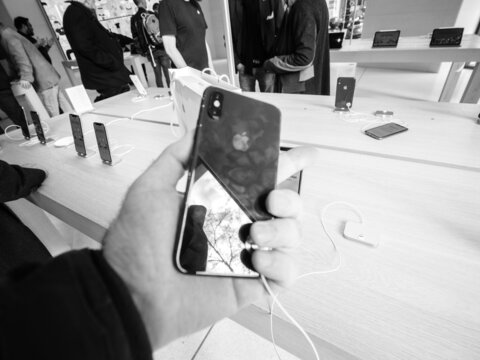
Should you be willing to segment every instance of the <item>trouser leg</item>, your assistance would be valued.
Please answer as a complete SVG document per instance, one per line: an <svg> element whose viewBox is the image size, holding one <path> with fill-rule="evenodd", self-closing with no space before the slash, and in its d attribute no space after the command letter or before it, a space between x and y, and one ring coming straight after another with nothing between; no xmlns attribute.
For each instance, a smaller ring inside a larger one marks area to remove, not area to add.
<svg viewBox="0 0 480 360"><path fill-rule="evenodd" d="M53 117L59 115L58 88L59 90L58 85L49 89L37 92L48 113L50 117Z"/></svg>
<svg viewBox="0 0 480 360"><path fill-rule="evenodd" d="M21 127L23 130L28 129L27 124L23 110L17 101L10 89L0 91L0 108L10 119L13 123ZM3 131L0 127L0 133L3 133Z"/></svg>
<svg viewBox="0 0 480 360"><path fill-rule="evenodd" d="M243 73L239 73L239 78L240 86L243 91L255 91L255 77L252 75L247 74Z"/></svg>

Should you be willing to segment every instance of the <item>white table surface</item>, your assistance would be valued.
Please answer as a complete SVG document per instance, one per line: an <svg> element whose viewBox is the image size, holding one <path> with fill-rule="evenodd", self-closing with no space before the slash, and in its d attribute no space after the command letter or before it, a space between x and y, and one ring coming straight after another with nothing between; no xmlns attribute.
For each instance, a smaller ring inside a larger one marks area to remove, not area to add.
<svg viewBox="0 0 480 360"><path fill-rule="evenodd" d="M109 225L115 217L120 208L127 189L147 168L158 156L168 144L176 139L169 127L146 122L124 120L118 121L113 117L91 114L81 116L86 146L95 150L97 154L86 159L77 156L73 145L67 148L57 148L52 144L45 146L39 144L29 147L18 147L22 141L14 142L1 135L0 140L1 149L0 158L10 163L39 168L48 171L48 178L42 185L39 191L30 197L34 203L95 240L100 241ZM105 123L113 156L133 149L123 156L118 164L112 167L102 163L99 156L94 133L86 133L93 128L94 121ZM49 121L50 130L47 136L57 139L72 135L67 115L62 115Z"/></svg>
<svg viewBox="0 0 480 360"><path fill-rule="evenodd" d="M299 144L377 156L480 171L480 126L476 121L480 109L479 105L426 102L395 99L390 101L356 97L353 102L352 110L353 114L345 115L333 112L334 104L334 96L328 96L246 93L247 95L277 106L282 112L282 124L281 137L283 141ZM362 133L366 128L381 124L369 123L376 120L398 122L408 127L409 131L381 140L376 140ZM376 110L392 110L395 116L383 120L373 115Z"/></svg>
<svg viewBox="0 0 480 360"><path fill-rule="evenodd" d="M148 95L144 98L139 97L138 92L135 90L115 96L94 104L94 109L91 113L95 114L118 117L132 118L138 120L157 123L168 124L173 121L174 125L178 123L174 110L173 104L168 93L169 90L165 88L147 88Z"/></svg>

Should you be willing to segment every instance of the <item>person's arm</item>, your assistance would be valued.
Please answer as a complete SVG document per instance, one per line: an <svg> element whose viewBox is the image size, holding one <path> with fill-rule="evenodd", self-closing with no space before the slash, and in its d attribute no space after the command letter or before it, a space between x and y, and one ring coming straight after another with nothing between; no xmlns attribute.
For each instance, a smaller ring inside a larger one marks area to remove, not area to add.
<svg viewBox="0 0 480 360"><path fill-rule="evenodd" d="M16 165L12 165L0 160L0 203L16 200L27 196L34 190L40 186L47 176L44 171L39 169L25 168Z"/></svg>
<svg viewBox="0 0 480 360"><path fill-rule="evenodd" d="M64 17L64 29L67 35L69 42L74 45L76 51L93 62L97 65L107 70L118 70L123 66L123 62L118 62L113 55L97 45L97 42L92 31L97 26L92 19L84 16L79 20L72 17L70 12L67 10ZM81 29L77 28L81 25ZM116 41L113 38L112 41Z"/></svg>
<svg viewBox="0 0 480 360"><path fill-rule="evenodd" d="M182 68L187 66L186 62L176 46L176 42L177 26L174 13L172 9L168 0L164 0L160 2L159 9L159 25L165 50L177 68Z"/></svg>
<svg viewBox="0 0 480 360"><path fill-rule="evenodd" d="M176 37L172 35L163 35L162 38L164 44L165 50L170 58L173 62L177 68L182 68L187 66L187 65L183 57L176 47Z"/></svg>
<svg viewBox="0 0 480 360"><path fill-rule="evenodd" d="M183 176L189 160L193 145L193 131L180 140L169 146L144 174L131 187L125 199L122 209L103 240L105 258L126 284L143 319L153 348L159 348L179 337L192 333L208 326L224 317L229 316L266 294L261 282L257 279L249 279L193 276L180 273L173 263L176 233L183 197L176 192L176 183ZM273 251L254 251L251 260L256 271L268 278L271 283L282 286L291 284L297 276L298 269L294 254L301 241L300 223L297 219L301 210L301 200L297 193L287 190L274 190L267 196L266 205L274 220L256 222L250 227L249 236L256 245L272 247ZM297 148L280 155L277 181L281 182L312 160L310 153L317 154L317 150L312 148L306 157L305 150Z"/></svg>
<svg viewBox="0 0 480 360"><path fill-rule="evenodd" d="M207 52L208 63L208 67L213 70L214 70L213 59L212 61L211 52L209 46L206 40L205 39L205 43Z"/></svg>
<svg viewBox="0 0 480 360"><path fill-rule="evenodd" d="M1 345L0 360L46 359L55 360L65 359L152 360L152 350L141 318L124 283L107 263L100 251L82 250L63 254L40 266L30 266L14 270L7 278L0 281L0 341Z"/></svg>
<svg viewBox="0 0 480 360"><path fill-rule="evenodd" d="M10 56L15 66L21 81L30 83L30 84L34 82L33 67L25 50L19 38L12 37L7 41L3 42L7 48L6 51ZM24 87L22 83L23 88Z"/></svg>
<svg viewBox="0 0 480 360"><path fill-rule="evenodd" d="M158 348L179 337L187 335L230 315L266 294L261 281L252 279L193 276L182 274L174 267L172 256L174 250L177 224L183 199L176 191L176 184L184 174L193 146L193 131L179 141L169 146L141 177L129 189L121 209L102 242L104 246L102 252L85 250L67 253L56 258L41 267L17 270L7 281L0 282L0 339L2 360L39 358L58 359L93 359L138 360L151 359L153 347ZM251 259L253 267L273 285L282 286L293 282L298 271L294 254L301 238L298 218L301 208L300 195L290 190L273 190L266 199L266 209L276 218L266 221L259 221L251 225L249 235L252 242L262 247L270 247L269 251L255 250ZM280 183L314 159L302 149L298 148L281 154L277 179ZM318 153L312 147L308 152Z"/></svg>
<svg viewBox="0 0 480 360"><path fill-rule="evenodd" d="M266 61L264 66L267 70L279 73L297 72L306 69L312 65L314 59L316 46L316 38L317 30L315 20L312 13L308 11L297 11L289 16L294 16L291 21L295 30L293 35L294 51L290 54L276 56Z"/></svg>

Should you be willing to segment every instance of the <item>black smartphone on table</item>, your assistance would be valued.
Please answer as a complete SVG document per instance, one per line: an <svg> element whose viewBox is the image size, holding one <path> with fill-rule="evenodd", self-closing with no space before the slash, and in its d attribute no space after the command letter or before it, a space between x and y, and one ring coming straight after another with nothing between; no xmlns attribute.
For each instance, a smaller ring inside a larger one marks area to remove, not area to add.
<svg viewBox="0 0 480 360"><path fill-rule="evenodd" d="M100 157L103 162L108 165L112 165L112 158L108 140L106 129L103 123L94 122L93 127L94 125L94 130L99 151Z"/></svg>
<svg viewBox="0 0 480 360"><path fill-rule="evenodd" d="M83 133L82 127L81 120L79 116L74 114L70 114L69 119L70 117L70 121L75 148L79 156L84 157L86 156L86 148Z"/></svg>
<svg viewBox="0 0 480 360"><path fill-rule="evenodd" d="M44 145L47 143L43 129L41 123L40 119L37 112L33 111L30 112L32 121L34 125L37 136L40 143Z"/></svg>
<svg viewBox="0 0 480 360"><path fill-rule="evenodd" d="M348 111L352 107L356 80L354 77L339 77L337 80L336 92L335 103L335 110Z"/></svg>
<svg viewBox="0 0 480 360"><path fill-rule="evenodd" d="M203 94L192 153L189 164L187 185L177 233L177 244L174 256L176 266L180 272L187 274L218 276L249 277L259 277L258 273L253 270L248 260L250 253L240 234L247 224L257 221L271 219L272 215L266 211L265 202L267 195L275 188L279 155L280 123L281 114L278 108L266 103L216 87L208 87Z"/></svg>
<svg viewBox="0 0 480 360"><path fill-rule="evenodd" d="M408 130L409 129L403 126L392 122L393 123L388 123L383 125L366 130L365 129L365 134L375 139L380 140L398 133L404 132Z"/></svg>

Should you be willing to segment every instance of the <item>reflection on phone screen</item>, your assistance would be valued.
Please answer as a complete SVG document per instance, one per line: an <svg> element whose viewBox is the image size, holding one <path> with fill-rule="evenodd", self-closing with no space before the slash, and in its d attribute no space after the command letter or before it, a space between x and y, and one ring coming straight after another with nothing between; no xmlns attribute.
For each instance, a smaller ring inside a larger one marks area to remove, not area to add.
<svg viewBox="0 0 480 360"><path fill-rule="evenodd" d="M249 218L209 171L202 164L195 169L195 180L190 190L190 199L187 212L187 217L180 256L180 264L187 272L203 273L212 273L221 275L258 276L258 274L245 266L242 262L242 251L245 251L243 242L239 238L239 231L242 225L251 223Z"/></svg>

